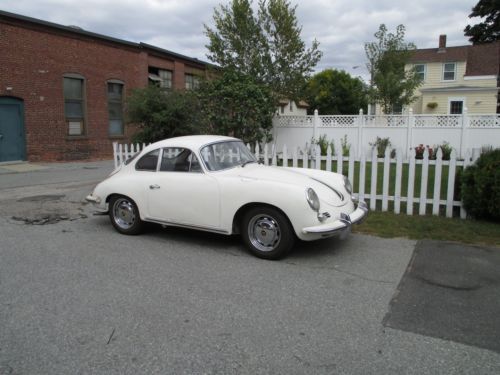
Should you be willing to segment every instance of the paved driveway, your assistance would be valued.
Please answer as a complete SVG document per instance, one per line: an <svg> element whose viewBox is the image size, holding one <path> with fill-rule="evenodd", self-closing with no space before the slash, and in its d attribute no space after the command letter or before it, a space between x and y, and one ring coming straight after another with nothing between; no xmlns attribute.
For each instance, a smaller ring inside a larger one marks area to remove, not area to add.
<svg viewBox="0 0 500 375"><path fill-rule="evenodd" d="M106 217L92 216L89 207L80 203L101 169L96 169L90 177L57 184L36 185L37 172L32 172L31 183L21 188L0 176L6 188L0 190L0 374L74 374L83 373L136 374L141 373L182 374L500 374L500 355L492 351L386 327L382 323L413 253L416 242L402 239L390 240L352 234L345 242L333 239L312 243L301 243L289 257L279 262L264 261L247 255L238 238L182 230L153 227L143 236L129 237L116 234ZM39 222L21 220L39 218L49 211L58 220Z"/></svg>

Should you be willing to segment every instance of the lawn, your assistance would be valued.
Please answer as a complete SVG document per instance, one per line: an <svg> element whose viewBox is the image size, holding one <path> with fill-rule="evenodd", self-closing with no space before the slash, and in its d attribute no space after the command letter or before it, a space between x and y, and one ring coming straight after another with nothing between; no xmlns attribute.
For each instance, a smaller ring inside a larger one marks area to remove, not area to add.
<svg viewBox="0 0 500 375"><path fill-rule="evenodd" d="M448 241L453 241L481 245L491 245L500 247L500 225L497 223L473 220L465 220L457 218L447 218L435 216L409 216L402 214L398 215L388 212L371 211L364 223L353 227L353 232L362 233L388 238L403 237L417 240L424 239L428 239Z"/></svg>

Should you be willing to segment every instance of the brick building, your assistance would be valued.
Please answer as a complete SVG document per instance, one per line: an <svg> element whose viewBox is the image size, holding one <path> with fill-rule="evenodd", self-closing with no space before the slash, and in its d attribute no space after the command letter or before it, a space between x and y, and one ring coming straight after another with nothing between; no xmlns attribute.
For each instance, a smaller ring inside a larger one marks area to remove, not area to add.
<svg viewBox="0 0 500 375"><path fill-rule="evenodd" d="M73 26L64 26L2 11L0 11L0 162L16 160L45 161L80 160L112 157L112 143L116 141L127 142L135 129L124 122L123 101L131 89L144 87L152 81L166 88L185 89L196 87L199 77L205 75L210 64L144 43L134 43L89 32Z"/></svg>

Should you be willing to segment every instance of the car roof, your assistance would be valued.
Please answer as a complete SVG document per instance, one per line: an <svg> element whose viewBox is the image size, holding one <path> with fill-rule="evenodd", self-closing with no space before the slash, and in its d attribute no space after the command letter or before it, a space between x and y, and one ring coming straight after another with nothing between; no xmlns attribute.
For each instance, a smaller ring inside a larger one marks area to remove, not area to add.
<svg viewBox="0 0 500 375"><path fill-rule="evenodd" d="M198 150L203 146L212 143L224 141L242 141L238 139L231 137L215 135L195 135L191 136L185 136L165 139L151 144L143 150L147 152L158 148L169 147L181 147L188 148L192 150Z"/></svg>

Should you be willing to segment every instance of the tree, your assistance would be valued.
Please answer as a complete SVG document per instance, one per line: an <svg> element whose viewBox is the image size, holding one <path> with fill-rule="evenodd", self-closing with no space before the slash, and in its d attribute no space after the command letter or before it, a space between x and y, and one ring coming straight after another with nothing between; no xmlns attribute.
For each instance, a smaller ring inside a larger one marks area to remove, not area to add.
<svg viewBox="0 0 500 375"><path fill-rule="evenodd" d="M203 131L203 123L198 99L194 92L190 91L168 91L155 85L151 85L145 88L134 90L127 100L127 109L128 121L139 125L139 132L135 135L133 141L144 143L154 142L166 138L185 135L198 134Z"/></svg>
<svg viewBox="0 0 500 375"><path fill-rule="evenodd" d="M347 72L331 69L327 69L313 76L308 82L306 88L306 98L312 110L317 109L321 115L348 114L357 114L361 108L365 109L367 105L367 90L365 84L358 78L353 78Z"/></svg>
<svg viewBox="0 0 500 375"><path fill-rule="evenodd" d="M256 82L269 85L276 99L283 97L294 99L298 98L306 80L320 59L322 54L318 49L319 44L315 39L308 49L301 38L301 28L298 24L296 13L297 6L292 6L288 0L259 0L257 15L253 12L251 0L232 0L229 5L220 5L214 12L213 18L215 25L213 29L205 25L205 33L209 39L207 58L225 69L230 69L255 78Z"/></svg>
<svg viewBox="0 0 500 375"><path fill-rule="evenodd" d="M402 24L398 26L395 34L388 32L385 25L381 24L378 31L374 34L377 41L365 44L365 50L368 60L367 67L371 74L370 98L374 101L380 103L385 113L392 113L394 108L409 104L415 100L414 91L422 83L417 73L414 69L405 69L405 65L408 63L412 53L416 48L413 43L404 42L405 28Z"/></svg>
<svg viewBox="0 0 500 375"><path fill-rule="evenodd" d="M227 69L216 79L204 82L200 87L198 94L202 107L203 115L208 122L207 132L213 134L230 135L241 139L245 142L259 142L263 140L269 140L272 127L272 118L276 109L271 92L267 87L256 82L253 77Z"/></svg>
<svg viewBox="0 0 500 375"><path fill-rule="evenodd" d="M470 37L469 41L475 44L478 44L492 42L500 40L500 0L481 0L472 8L472 12L469 14L469 18L480 17L485 19L481 22L473 26L467 25L464 30L465 36Z"/></svg>

